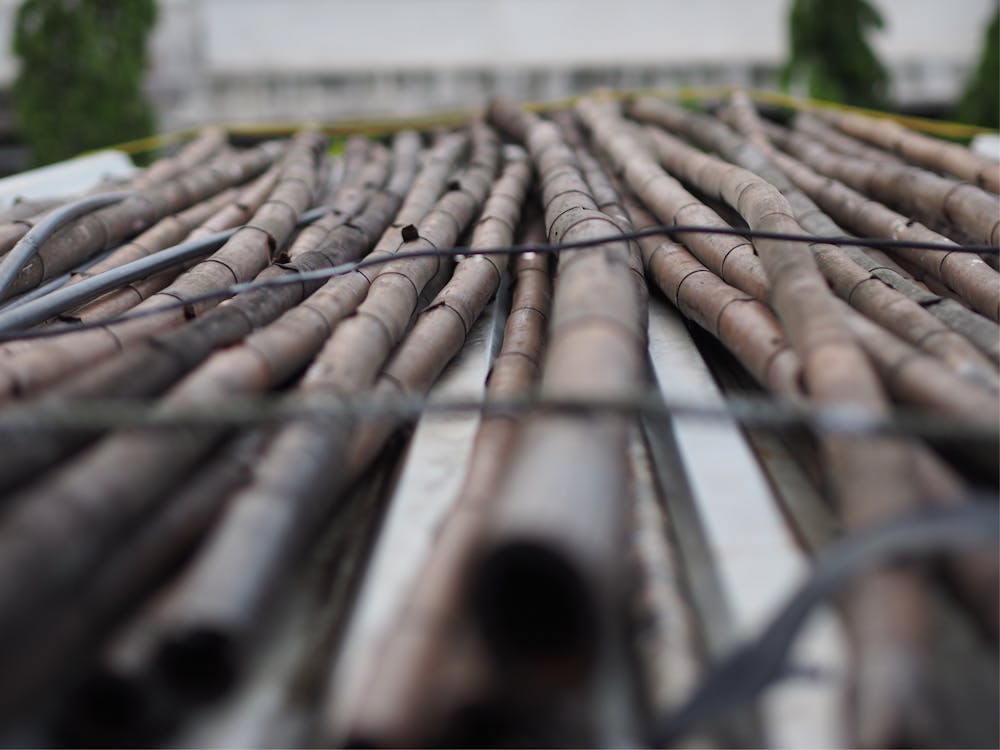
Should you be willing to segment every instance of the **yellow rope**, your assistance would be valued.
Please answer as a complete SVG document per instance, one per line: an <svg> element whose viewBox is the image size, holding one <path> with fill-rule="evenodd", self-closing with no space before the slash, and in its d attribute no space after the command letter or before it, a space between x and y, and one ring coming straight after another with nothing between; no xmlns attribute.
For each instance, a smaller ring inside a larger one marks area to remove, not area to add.
<svg viewBox="0 0 1000 750"><path fill-rule="evenodd" d="M743 90L755 101L798 111L832 110L853 112L877 118L893 120L911 129L945 138L968 139L980 134L996 134L995 130L973 125L889 113L820 100L793 96L773 91L743 88L735 86L683 87L667 89L639 89L605 90L553 100L528 102L523 105L531 111L546 112L571 106L584 96L602 96L616 101L644 95L697 102L724 98L738 90ZM407 129L424 131L457 127L482 114L483 109L447 110L420 116L377 118L350 118L329 122L308 122L334 138L354 135L383 136ZM130 155L148 152L191 139L199 133L200 128L190 128L128 141L111 147ZM218 125L231 135L258 137L284 137L304 127L306 122L225 123Z"/></svg>

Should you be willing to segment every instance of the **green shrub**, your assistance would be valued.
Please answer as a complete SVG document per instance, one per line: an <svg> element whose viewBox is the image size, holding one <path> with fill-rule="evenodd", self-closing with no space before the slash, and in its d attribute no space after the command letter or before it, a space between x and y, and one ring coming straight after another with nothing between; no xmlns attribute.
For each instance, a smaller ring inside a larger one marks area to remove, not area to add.
<svg viewBox="0 0 1000 750"><path fill-rule="evenodd" d="M883 28L884 22L876 8L866 0L794 0L789 15L789 58L781 74L782 85L787 89L793 81L805 81L812 97L866 107L886 108L889 74L870 46L867 37L869 31Z"/></svg>
<svg viewBox="0 0 1000 750"><path fill-rule="evenodd" d="M24 0L17 11L12 48L21 65L12 90L19 135L29 147L36 163L42 164L67 158L84 151L147 135L154 131L154 113L141 88L147 65L147 38L156 21L155 0Z"/></svg>
<svg viewBox="0 0 1000 750"><path fill-rule="evenodd" d="M985 34L978 65L971 77L959 102L957 117L960 121L995 128L1000 127L1000 8L995 12Z"/></svg>

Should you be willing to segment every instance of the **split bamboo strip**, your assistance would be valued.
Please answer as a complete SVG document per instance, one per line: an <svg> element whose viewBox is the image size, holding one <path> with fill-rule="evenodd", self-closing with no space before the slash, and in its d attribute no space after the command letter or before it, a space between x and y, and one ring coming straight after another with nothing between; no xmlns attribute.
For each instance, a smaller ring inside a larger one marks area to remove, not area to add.
<svg viewBox="0 0 1000 750"><path fill-rule="evenodd" d="M865 315L916 346L940 358L958 371L987 384L996 385L996 368L965 337L949 329L926 309L933 299L890 269L877 266L861 252L847 253L846 249L824 244L813 244L812 249L819 269L830 282L835 293ZM716 120L686 111L674 105L653 100L640 100L630 110L648 120L666 124L731 161L761 176L781 191L792 207L798 220L807 231L822 236L844 235L844 231L816 206L773 162L774 149L763 134L763 127L757 127L758 136L752 143ZM753 130L754 112L750 110L742 118L745 128ZM899 288L910 289L913 296L905 296Z"/></svg>
<svg viewBox="0 0 1000 750"><path fill-rule="evenodd" d="M293 422L279 429L257 469L253 483L235 497L225 517L172 591L161 663L165 676L180 693L202 692L204 682L226 688L239 666L233 661L246 645L268 603L279 592L281 581L344 489L348 478L343 468L355 427L349 418ZM472 125L472 152L468 165L416 227L403 228L404 243L396 260L375 273L366 299L353 314L338 325L301 381L299 392L304 399L346 398L370 388L392 347L400 341L415 310L419 291L437 273L439 258L406 258L407 251L454 244L479 212L492 185L499 158L499 145L494 133L484 125ZM234 560L240 560L240 582L232 581ZM192 682L191 668L197 666L198 677Z"/></svg>
<svg viewBox="0 0 1000 750"><path fill-rule="evenodd" d="M859 583L851 597L849 616L857 649L852 701L855 738L865 744L877 744L917 735L927 677L922 662L929 627L923 580L911 570L884 570ZM855 342L805 243L758 240L755 245L772 287L767 299L782 323L789 341L802 360L804 387L819 403L852 404L877 414L886 412L886 401L879 380ZM846 529L858 529L914 506L921 494L909 471L908 453L903 445L883 439L851 440L827 438L822 443L830 480L842 508ZM773 186L746 170L704 154L661 131L650 131L658 157L667 169L736 209L753 229L802 233L787 202ZM624 130L619 117L611 110L585 100L577 106L598 142L608 152L614 138ZM617 151L628 153L630 144L619 141ZM641 152L639 145L633 141L630 150Z"/></svg>
<svg viewBox="0 0 1000 750"><path fill-rule="evenodd" d="M888 119L876 119L855 113L823 111L820 116L848 134L877 145L907 160L944 173L951 174L995 193L1000 193L1000 164L965 147L911 131Z"/></svg>
<svg viewBox="0 0 1000 750"><path fill-rule="evenodd" d="M823 173L885 204L910 212L923 223L945 226L950 225L958 227L973 243L1000 247L1000 197L971 184L940 176L928 170L906 164L890 164L874 162L867 159L840 154L807 135L769 124L768 131L801 142L803 149L811 147L825 154Z"/></svg>
<svg viewBox="0 0 1000 750"><path fill-rule="evenodd" d="M136 306L136 311L152 310L250 279L270 263L271 256L291 235L299 215L310 206L317 176L316 167L324 139L317 133L305 131L294 139L291 148L282 160L281 173L270 196L255 213L249 223L242 227L214 254L185 272L166 288ZM162 329L180 324L218 301L213 301L178 309L168 309L162 314L109 325L58 338L31 348L0 362L0 399L36 392L86 365L90 364Z"/></svg>
<svg viewBox="0 0 1000 750"><path fill-rule="evenodd" d="M159 219L202 200L228 187L242 183L265 170L278 156L283 147L273 144L265 145L241 152L232 157L189 171L166 183L141 190L120 203L93 212L69 224L41 246L30 262L23 267L4 297L9 297L37 286L44 281L70 269L99 251L113 246L127 237L147 228ZM24 224L12 225L26 230Z"/></svg>
<svg viewBox="0 0 1000 750"><path fill-rule="evenodd" d="M363 737L383 745L414 745L415 723L427 728L422 702L427 671L441 646L443 617L455 611L459 597L461 573L470 550L456 558L457 548L436 545L401 615L400 625L376 653L367 654L367 666L339 691L334 692L324 714L328 719L327 734L346 737L352 746ZM472 256L458 263L451 280L418 318L412 330L383 371L374 388L374 394L425 392L463 345L472 326L496 290L508 263L506 256ZM530 180L531 169L523 154L510 162L492 189L469 245L476 250L512 245ZM371 460L396 425L387 420L365 426L356 438L349 463L355 473ZM542 271L548 259L535 257L527 267ZM531 284L523 292L531 293Z"/></svg>
<svg viewBox="0 0 1000 750"><path fill-rule="evenodd" d="M240 341L255 328L270 323L286 310L298 304L322 282L303 284L243 292L188 324L156 335L52 390L47 398L57 400L99 396L149 397L160 393L209 356L213 350ZM295 261L266 268L258 275L258 279L274 278L296 272L313 271L356 259L385 228L399 203L398 194L404 192L413 179L419 151L419 138L413 133L404 133L396 139L395 174L386 190L399 192L373 197L366 210L355 216L352 226L327 233L326 247L300 255ZM14 441L6 455L0 456L0 488L9 488L87 441L87 435L27 435ZM379 168L367 176L381 183L386 179L386 165L379 160L372 162Z"/></svg>
<svg viewBox="0 0 1000 750"><path fill-rule="evenodd" d="M837 220L868 235L903 240L909 239L947 244L954 244L947 238L871 199L835 178L824 181L822 189L813 193L800 183L803 190ZM898 253L901 257L942 281L979 312L996 321L1000 318L1000 274L977 256L967 253L932 250L921 250L917 252ZM838 164L846 159L827 150L819 144L791 131L772 127L769 134L774 142L810 167L823 174L836 173Z"/></svg>
<svg viewBox="0 0 1000 750"><path fill-rule="evenodd" d="M627 492L627 420L613 416L563 417L538 415L526 419L507 473L492 504L485 541L472 577L471 609L493 655L505 673L530 676L539 691L560 693L586 684L614 626L607 618L616 610L623 571L618 547L625 527L625 509L619 501ZM540 392L551 396L611 396L632 393L643 382L645 354L645 301L640 298L630 263L630 244L612 240L591 249L560 255ZM562 139L558 127L506 102L493 102L489 117L507 133L527 146L538 171L549 243L612 237L621 231L613 219L597 208L573 151Z"/></svg>

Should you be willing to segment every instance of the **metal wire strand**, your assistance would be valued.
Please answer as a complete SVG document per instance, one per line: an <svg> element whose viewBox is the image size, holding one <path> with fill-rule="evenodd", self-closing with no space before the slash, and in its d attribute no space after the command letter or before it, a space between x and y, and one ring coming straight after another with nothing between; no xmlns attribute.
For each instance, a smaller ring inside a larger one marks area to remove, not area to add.
<svg viewBox="0 0 1000 750"><path fill-rule="evenodd" d="M901 250L929 250L985 254L1000 254L1000 248L982 245L954 245L943 243L787 233L693 225L662 225L600 238L553 245L542 244L500 247L476 250L465 247L455 247L407 251L405 256L397 255L382 256L304 273L292 272L287 276L239 283L211 292L160 306L154 310L138 311L116 317L36 331L24 328L52 317L68 309L64 302L47 303L55 292L33 302L31 323L26 322L25 304L6 314L0 312L0 342L14 340L52 337L127 321L234 295L246 291L326 279L404 259L428 257L445 257L491 255L513 255L531 252L548 253L583 250L592 247L650 237L694 232L822 244ZM88 279L99 285L103 274L99 274ZM148 257L172 252L179 245ZM105 273L128 268L129 264Z"/></svg>

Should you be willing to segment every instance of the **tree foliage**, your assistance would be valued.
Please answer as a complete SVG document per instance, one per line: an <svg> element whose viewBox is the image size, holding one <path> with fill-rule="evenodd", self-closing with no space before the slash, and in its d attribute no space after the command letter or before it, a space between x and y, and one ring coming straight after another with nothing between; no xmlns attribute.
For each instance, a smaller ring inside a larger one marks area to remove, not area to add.
<svg viewBox="0 0 1000 750"><path fill-rule="evenodd" d="M994 13L985 35L978 65L968 83L959 103L957 116L960 121L996 128L1000 127L1000 6Z"/></svg>
<svg viewBox="0 0 1000 750"><path fill-rule="evenodd" d="M147 38L156 21L156 0L24 0L17 11L12 48L21 65L12 92L20 136L31 150L36 163L47 163L72 156L82 151L149 134L154 128L154 113L142 89L147 62Z"/></svg>
<svg viewBox="0 0 1000 750"><path fill-rule="evenodd" d="M878 10L867 0L793 0L789 16L789 58L781 73L782 85L787 89L792 82L805 81L810 95L818 98L861 106L884 108L887 101L889 75L868 42L868 32L884 28L884 22Z"/></svg>

